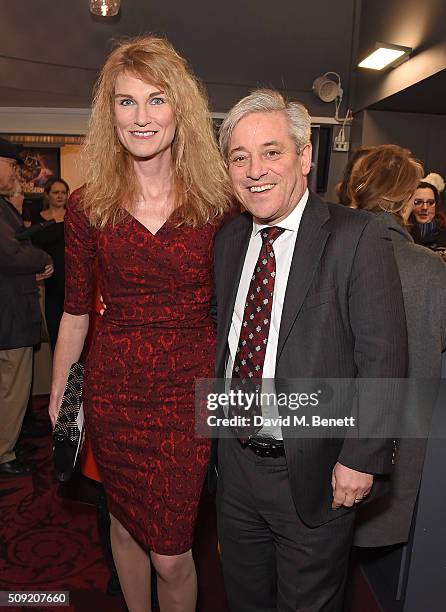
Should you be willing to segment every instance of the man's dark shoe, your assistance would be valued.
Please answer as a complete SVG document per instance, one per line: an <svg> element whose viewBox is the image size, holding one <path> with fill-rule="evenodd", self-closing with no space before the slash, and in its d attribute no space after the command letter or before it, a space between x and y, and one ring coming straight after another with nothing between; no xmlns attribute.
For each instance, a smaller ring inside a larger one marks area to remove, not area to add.
<svg viewBox="0 0 446 612"><path fill-rule="evenodd" d="M32 472L32 467L28 464L21 461L20 459L16 458L16 459L6 462L0 464L0 475L5 474L15 476L29 476Z"/></svg>

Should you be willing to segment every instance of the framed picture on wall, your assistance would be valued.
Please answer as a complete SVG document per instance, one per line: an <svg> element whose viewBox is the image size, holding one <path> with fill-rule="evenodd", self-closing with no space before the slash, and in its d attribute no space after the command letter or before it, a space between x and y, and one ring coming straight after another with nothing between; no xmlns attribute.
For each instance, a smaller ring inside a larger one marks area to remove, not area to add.
<svg viewBox="0 0 446 612"><path fill-rule="evenodd" d="M60 149L57 147L27 147L22 150L21 155L24 163L19 166L25 195L27 197L34 197L38 198L42 197L44 185L49 178L53 176L60 176Z"/></svg>

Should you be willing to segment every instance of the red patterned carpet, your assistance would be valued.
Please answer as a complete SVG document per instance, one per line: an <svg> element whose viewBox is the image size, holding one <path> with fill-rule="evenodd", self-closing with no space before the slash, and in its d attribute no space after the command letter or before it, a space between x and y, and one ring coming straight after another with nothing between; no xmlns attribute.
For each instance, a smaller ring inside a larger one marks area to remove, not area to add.
<svg viewBox="0 0 446 612"><path fill-rule="evenodd" d="M51 437L33 438L31 443L38 447L31 459L36 467L33 476L18 478L0 476L0 591L70 591L70 605L58 609L83 612L125 612L126 607L121 596L111 597L105 594L108 573L98 538L95 507L88 502L88 481L75 494L65 486L62 490L53 478ZM194 547L194 555L197 566L199 589L199 600L197 612L228 612L217 549L214 500L205 494L202 500ZM360 572L355 570L353 584L353 607L351 612L380 612L374 601ZM34 412L41 422L47 419L45 410L47 398L41 397L34 401ZM15 610L36 610L52 612L56 607L14 607ZM2 610L12 609L0 606Z"/></svg>
<svg viewBox="0 0 446 612"><path fill-rule="evenodd" d="M31 443L39 447L31 459L36 468L31 477L12 478L7 476L0 477L0 590L70 591L72 605L65 609L73 610L80 609L76 605L78 598L85 594L104 591L108 574L97 537L95 508L90 505L62 500L58 494L58 486L53 477L51 437L33 438ZM39 417L42 412L43 402L35 402ZM106 605L102 609L113 610Z"/></svg>

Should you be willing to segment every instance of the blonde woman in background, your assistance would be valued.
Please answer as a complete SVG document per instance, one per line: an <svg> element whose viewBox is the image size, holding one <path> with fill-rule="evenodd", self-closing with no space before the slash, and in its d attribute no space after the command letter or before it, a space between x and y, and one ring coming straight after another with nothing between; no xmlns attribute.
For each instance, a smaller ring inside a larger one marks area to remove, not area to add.
<svg viewBox="0 0 446 612"><path fill-rule="evenodd" d="M408 336L408 377L422 381L433 380L430 388L434 389L441 376L442 355L446 349L446 267L439 256L426 248L415 244L408 231L409 218L413 211L413 195L423 174L422 166L413 158L408 150L395 145L378 146L360 161L352 173L348 189L354 207L376 213L388 228L393 246L402 286ZM396 448L395 465L392 475L390 497L379 498L358 510L358 522L355 535L355 545L367 547L376 547L402 544L408 541L414 508L418 493L424 460L426 442L422 432L414 432L415 439L400 439ZM408 401L406 408L411 409Z"/></svg>
<svg viewBox="0 0 446 612"><path fill-rule="evenodd" d="M208 462L209 440L194 438L194 378L213 378L215 339L210 314L214 234L230 200L226 172L216 146L206 100L199 85L186 64L167 41L149 36L123 42L109 56L98 80L84 152L86 164L86 187L68 208L66 219L66 285L65 308L56 349L49 413L55 422L69 368L81 355L93 299L92 266L98 260L98 280L107 308L100 322L87 360L84 384L84 404L87 430L105 489L111 517L111 537L114 558L128 609L132 612L150 611L150 561L156 570L160 607L163 612L193 612L196 605L196 576L191 549L198 502Z"/></svg>
<svg viewBox="0 0 446 612"><path fill-rule="evenodd" d="M355 151L350 157L345 167L342 179L342 181L337 184L335 189L337 197L339 203L346 206L350 206L351 202L348 190L348 186L351 175L355 167L360 161L364 157L373 150L373 146L364 146Z"/></svg>

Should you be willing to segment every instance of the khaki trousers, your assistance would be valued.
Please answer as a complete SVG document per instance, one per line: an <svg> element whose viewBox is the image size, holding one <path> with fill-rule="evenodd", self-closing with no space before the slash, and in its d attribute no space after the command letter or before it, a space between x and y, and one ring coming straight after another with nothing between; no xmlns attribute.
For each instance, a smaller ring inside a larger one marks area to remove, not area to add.
<svg viewBox="0 0 446 612"><path fill-rule="evenodd" d="M33 347L25 347L16 349L0 350L0 464L10 461L15 460L14 448L19 435L26 410L30 393L32 377Z"/></svg>

